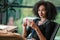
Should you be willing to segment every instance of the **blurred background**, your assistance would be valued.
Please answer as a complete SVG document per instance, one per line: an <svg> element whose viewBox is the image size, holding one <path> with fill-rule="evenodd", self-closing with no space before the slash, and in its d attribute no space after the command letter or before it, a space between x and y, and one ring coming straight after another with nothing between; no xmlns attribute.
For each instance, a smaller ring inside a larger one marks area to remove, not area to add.
<svg viewBox="0 0 60 40"><path fill-rule="evenodd" d="M27 16L31 17L34 17L34 15L32 11L32 9L34 5L37 1L47 1L51 2L56 6L58 14L57 17L58 18L54 21L60 24L60 0L0 0L0 24L2 24L6 25L9 19L9 17L13 17L14 19L14 23L17 27L18 25L18 33L22 34L22 26L24 16L25 17L29 17ZM60 40L60 28L59 28L55 38L55 40Z"/></svg>

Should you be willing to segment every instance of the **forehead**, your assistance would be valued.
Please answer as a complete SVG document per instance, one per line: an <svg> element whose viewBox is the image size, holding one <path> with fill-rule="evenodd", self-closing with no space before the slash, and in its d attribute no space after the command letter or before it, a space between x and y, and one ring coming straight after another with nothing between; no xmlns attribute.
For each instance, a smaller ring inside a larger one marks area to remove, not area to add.
<svg viewBox="0 0 60 40"><path fill-rule="evenodd" d="M39 8L40 9L45 9L45 6L44 5L40 5Z"/></svg>

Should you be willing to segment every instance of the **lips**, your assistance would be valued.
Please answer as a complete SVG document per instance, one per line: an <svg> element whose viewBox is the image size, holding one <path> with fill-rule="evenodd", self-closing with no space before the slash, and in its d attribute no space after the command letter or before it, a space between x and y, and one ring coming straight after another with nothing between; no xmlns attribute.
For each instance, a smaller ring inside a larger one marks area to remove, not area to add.
<svg viewBox="0 0 60 40"><path fill-rule="evenodd" d="M43 13L39 14L42 16L43 16Z"/></svg>

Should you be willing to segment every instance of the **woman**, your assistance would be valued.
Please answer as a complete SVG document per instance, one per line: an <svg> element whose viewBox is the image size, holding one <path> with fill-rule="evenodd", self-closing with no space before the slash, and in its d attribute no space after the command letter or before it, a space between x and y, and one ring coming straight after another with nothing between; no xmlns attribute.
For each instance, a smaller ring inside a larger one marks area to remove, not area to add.
<svg viewBox="0 0 60 40"><path fill-rule="evenodd" d="M57 13L55 6L51 3L47 1L40 1L38 2L37 2L33 8L33 11L36 16L40 18L41 19L37 19L33 21L30 21L28 20L23 24L24 28L23 26L24 30L24 36L23 34L24 38L32 38L36 40L50 40L51 36L54 31L55 26L56 28L56 23L54 21L56 17ZM29 28L27 30L26 27L28 24Z"/></svg>

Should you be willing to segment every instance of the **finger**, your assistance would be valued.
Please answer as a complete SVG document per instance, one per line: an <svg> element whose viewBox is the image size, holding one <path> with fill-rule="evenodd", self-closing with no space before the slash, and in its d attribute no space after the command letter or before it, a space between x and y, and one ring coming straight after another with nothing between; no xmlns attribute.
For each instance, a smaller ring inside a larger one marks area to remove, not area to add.
<svg viewBox="0 0 60 40"><path fill-rule="evenodd" d="M21 25L24 27L26 27L28 25L25 23Z"/></svg>

